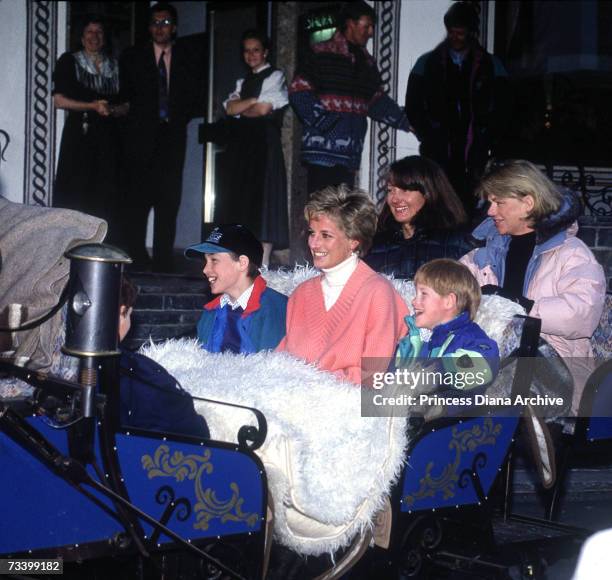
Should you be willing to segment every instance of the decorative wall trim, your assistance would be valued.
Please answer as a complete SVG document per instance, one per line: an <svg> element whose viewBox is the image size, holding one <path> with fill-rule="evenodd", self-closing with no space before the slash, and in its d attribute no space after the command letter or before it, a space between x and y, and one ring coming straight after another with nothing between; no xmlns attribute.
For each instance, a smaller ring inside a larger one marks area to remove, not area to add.
<svg viewBox="0 0 612 580"><path fill-rule="evenodd" d="M6 162L6 157L5 159L4 154L9 144L11 139L9 134L7 131L0 129L0 167L3 161Z"/></svg>
<svg viewBox="0 0 612 580"><path fill-rule="evenodd" d="M402 2L388 1L374 2L377 16L377 24L375 28L374 45L374 55L377 61L381 75L384 88L392 99L397 101L397 88L399 53L399 32L400 14ZM372 194L376 203L382 203L386 193L386 185L384 174L386 167L395 160L396 140L396 129L380 123L372 122L370 134L370 153L369 190Z"/></svg>
<svg viewBox="0 0 612 580"><path fill-rule="evenodd" d="M478 6L478 10L481 24L480 31L480 41L482 46L485 47L488 52L493 53L494 51L494 40L495 18L495 3L490 3L486 1L481 1Z"/></svg>
<svg viewBox="0 0 612 580"><path fill-rule="evenodd" d="M24 186L24 203L30 205L51 206L54 177L55 143L55 116L51 93L52 83L52 72L57 50L58 2L27 0L27 57L26 84L25 163Z"/></svg>

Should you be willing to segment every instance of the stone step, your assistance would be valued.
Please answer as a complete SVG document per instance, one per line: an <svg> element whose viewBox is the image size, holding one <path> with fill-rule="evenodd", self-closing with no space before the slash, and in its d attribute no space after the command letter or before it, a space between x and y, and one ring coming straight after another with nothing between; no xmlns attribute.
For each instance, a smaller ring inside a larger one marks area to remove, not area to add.
<svg viewBox="0 0 612 580"><path fill-rule="evenodd" d="M563 488L564 494L575 498L593 494L608 494L612 493L612 465L599 465L601 466L583 467L572 466L567 473ZM541 491L541 486L535 477L535 475L531 470L524 468L514 470L513 485L514 492L521 495L539 494Z"/></svg>
<svg viewBox="0 0 612 580"><path fill-rule="evenodd" d="M184 336L195 336L196 325L204 306L211 298L208 282L201 276L181 275L172 275L142 273L131 275L131 279L138 286L139 292L132 316L132 329L122 344L129 349L136 349L149 340L157 341Z"/></svg>
<svg viewBox="0 0 612 580"><path fill-rule="evenodd" d="M603 266L608 284L607 285L608 291L612 291L612 216L600 216L588 215L579 217L579 230L577 235L586 244L590 247L598 261Z"/></svg>
<svg viewBox="0 0 612 580"><path fill-rule="evenodd" d="M557 477L561 477L561 486L555 510L557 521L588 528L593 530L607 528L612 525L612 511L609 506L612 492L612 441L595 445L577 446L569 456L568 466L563 473L563 466L557 463ZM531 461L520 454L516 459L512 482L512 507L515 513L521 513L544 518L549 502L552 498L551 492L543 489L535 472L531 467Z"/></svg>

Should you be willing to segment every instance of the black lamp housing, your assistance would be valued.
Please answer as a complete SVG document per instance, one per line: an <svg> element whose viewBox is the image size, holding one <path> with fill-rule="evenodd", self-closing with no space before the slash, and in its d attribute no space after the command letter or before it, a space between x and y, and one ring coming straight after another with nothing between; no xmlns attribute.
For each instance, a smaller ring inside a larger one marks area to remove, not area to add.
<svg viewBox="0 0 612 580"><path fill-rule="evenodd" d="M71 260L69 285L65 343L62 349L64 353L79 357L95 357L119 355L118 344L118 326L121 280L123 265L131 263L129 256L121 250L108 244L97 244L92 243L75 246L64 255Z"/></svg>

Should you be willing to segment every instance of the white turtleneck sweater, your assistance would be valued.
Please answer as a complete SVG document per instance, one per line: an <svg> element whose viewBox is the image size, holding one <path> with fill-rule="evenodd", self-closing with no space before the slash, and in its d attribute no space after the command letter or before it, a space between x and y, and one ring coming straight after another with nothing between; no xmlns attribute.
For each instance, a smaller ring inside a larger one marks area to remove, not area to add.
<svg viewBox="0 0 612 580"><path fill-rule="evenodd" d="M350 277L358 266L358 257L356 253L352 253L347 259L333 267L328 269L322 269L323 275L321 284L326 311L330 310L337 300Z"/></svg>

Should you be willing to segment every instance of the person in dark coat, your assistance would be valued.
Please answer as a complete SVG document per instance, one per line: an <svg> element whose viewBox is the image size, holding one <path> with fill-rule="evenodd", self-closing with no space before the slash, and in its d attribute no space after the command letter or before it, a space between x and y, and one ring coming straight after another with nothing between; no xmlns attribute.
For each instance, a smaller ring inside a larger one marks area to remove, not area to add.
<svg viewBox="0 0 612 580"><path fill-rule="evenodd" d="M418 58L409 76L405 105L406 114L420 142L420 153L438 162L446 172L469 214L473 212L476 205L473 189L483 173L491 152L502 135L509 116L510 105L508 76L501 62L482 47L476 37L480 19L469 2L455 2L444 16L447 38L434 49Z"/></svg>
<svg viewBox="0 0 612 580"><path fill-rule="evenodd" d="M120 421L122 426L206 438L210 437L209 430L204 418L195 411L192 396L182 389L177 380L155 361L141 354L121 349L120 364ZM119 336L120 342L130 330L132 309L137 297L137 289L125 276L122 280L120 299Z"/></svg>
<svg viewBox="0 0 612 580"><path fill-rule="evenodd" d="M184 45L173 40L177 27L177 12L171 4L159 3L151 7L149 25L151 41L143 45L129 48L120 57L120 89L123 100L130 104L124 134L124 152L127 204L125 229L129 235L127 249L134 261L134 269L149 269L151 265L145 246L145 241L148 215L151 208L155 211L152 266L155 271L171 271L176 224L182 189L182 176L186 145L186 126L190 119L202 113L203 103L194 59Z"/></svg>
<svg viewBox="0 0 612 580"><path fill-rule="evenodd" d="M440 258L458 259L471 249L466 213L450 182L441 168L436 162L421 156L409 156L395 162L390 166L388 174L388 192L379 218L377 231L372 248L365 258L365 262L376 271L400 278L412 279L420 266L433 259Z"/></svg>
<svg viewBox="0 0 612 580"><path fill-rule="evenodd" d="M118 244L119 226L116 222L119 203L120 136L117 116L125 114L126 106L119 103L119 70L117 61L105 52L106 29L103 22L98 16L90 15L84 18L81 33L82 51L64 53L58 61L53 74L53 100L55 108L67 111L62 136L53 196L53 207L73 209L107 220L109 227L109 239Z"/></svg>

